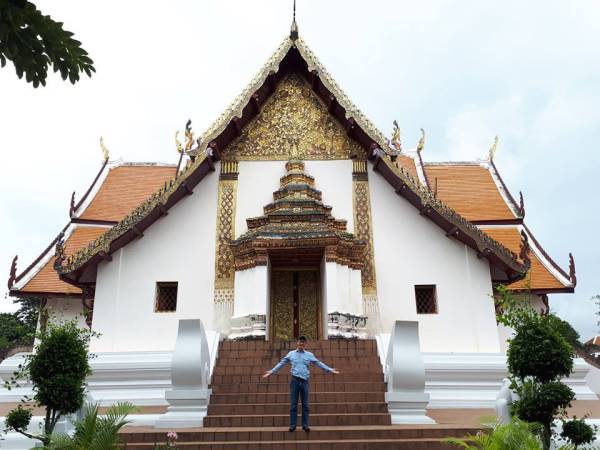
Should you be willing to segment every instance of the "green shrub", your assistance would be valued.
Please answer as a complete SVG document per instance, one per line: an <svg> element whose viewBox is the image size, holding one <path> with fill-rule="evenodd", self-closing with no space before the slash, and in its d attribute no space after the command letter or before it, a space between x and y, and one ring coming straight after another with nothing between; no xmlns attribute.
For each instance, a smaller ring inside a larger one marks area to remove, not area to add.
<svg viewBox="0 0 600 450"><path fill-rule="evenodd" d="M577 449L581 445L589 444L594 440L595 434L595 429L584 421L584 419L577 419L575 416L572 420L563 422L563 429L561 433L561 437L570 443Z"/></svg>
<svg viewBox="0 0 600 450"><path fill-rule="evenodd" d="M446 443L457 446L467 450L539 450L541 443L536 434L538 427L516 418L508 424L495 423L489 430L468 436L462 439L451 438L445 440Z"/></svg>
<svg viewBox="0 0 600 450"><path fill-rule="evenodd" d="M529 422L536 422L542 424L551 424L555 415L563 415L573 399L575 395L571 388L559 381L555 381L546 383L538 383L532 380L528 380L521 385L518 390L520 399L513 403L513 413L520 418Z"/></svg>
<svg viewBox="0 0 600 450"><path fill-rule="evenodd" d="M7 429L13 429L16 431L26 431L27 427L28 427L32 417L32 411L24 408L20 405L15 409L11 410L6 417L5 425Z"/></svg>
<svg viewBox="0 0 600 450"><path fill-rule="evenodd" d="M76 412L83 406L85 390L85 378L92 373L88 361L88 347L90 338L95 335L91 331L79 329L75 321L58 324L49 324L46 332L41 334L34 353L28 356L25 363L21 366L15 377L5 384L9 389L17 384L17 379L28 378L33 386L35 406L45 407L46 412L45 416L43 434L37 435L27 433L26 429L29 422L26 415L20 407L8 413L13 420L7 422L7 430L11 429L33 439L37 439L47 445L56 424L63 416Z"/></svg>
<svg viewBox="0 0 600 450"><path fill-rule="evenodd" d="M571 345L553 327L555 321L545 316L537 316L518 326L515 330L515 335L510 341L507 353L509 371L512 375L521 379L532 377L543 384L569 375L572 371L574 354Z"/></svg>

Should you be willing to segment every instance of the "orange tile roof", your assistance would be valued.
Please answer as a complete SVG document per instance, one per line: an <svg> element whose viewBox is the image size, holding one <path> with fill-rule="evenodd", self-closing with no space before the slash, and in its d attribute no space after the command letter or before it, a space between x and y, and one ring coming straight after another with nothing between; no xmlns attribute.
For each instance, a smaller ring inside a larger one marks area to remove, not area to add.
<svg viewBox="0 0 600 450"><path fill-rule="evenodd" d="M119 221L168 181L175 176L176 168L171 166L131 165L125 165L112 168L93 199L84 212L80 215L80 219Z"/></svg>
<svg viewBox="0 0 600 450"><path fill-rule="evenodd" d="M42 268L20 291L25 293L29 292L42 293L40 292L73 294L80 294L82 290L72 285L59 280L58 275L53 266L55 258L51 258ZM71 255L108 230L108 227L86 227L77 227L65 242L65 252L66 256Z"/></svg>
<svg viewBox="0 0 600 450"><path fill-rule="evenodd" d="M142 165L124 165L112 168L107 175L95 196L79 218L93 220L119 221L145 200L175 175L176 168L172 166ZM53 266L54 258L51 258L38 273L34 275L20 291L21 292L80 294L82 290L60 280ZM65 252L67 256L86 245L108 230L106 227L78 227L65 243Z"/></svg>
<svg viewBox="0 0 600 450"><path fill-rule="evenodd" d="M564 289L566 286L559 281L541 262L532 250L530 253L531 264L531 268L526 278L509 285L510 289L541 289ZM490 228L482 227L482 230L491 237L504 245L517 254L520 252L521 235L517 227L512 227Z"/></svg>
<svg viewBox="0 0 600 450"><path fill-rule="evenodd" d="M507 205L500 193L488 169L477 164L463 164L433 165L425 163L424 169L432 189L435 185L437 178L437 197L469 221L486 220L500 220L515 219L515 215Z"/></svg>
<svg viewBox="0 0 600 450"><path fill-rule="evenodd" d="M408 156L403 155L399 155L397 159L398 166L405 168L409 174L416 182L420 182L417 172L415 161L414 159Z"/></svg>

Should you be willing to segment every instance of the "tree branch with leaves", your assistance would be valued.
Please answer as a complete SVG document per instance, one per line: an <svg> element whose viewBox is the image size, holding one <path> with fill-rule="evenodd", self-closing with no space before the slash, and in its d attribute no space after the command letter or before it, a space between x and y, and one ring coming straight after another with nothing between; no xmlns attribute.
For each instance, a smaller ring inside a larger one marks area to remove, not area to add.
<svg viewBox="0 0 600 450"><path fill-rule="evenodd" d="M17 75L20 79L25 76L26 81L33 84L36 89L40 84L45 87L48 70L51 65L54 72L59 72L63 80L68 80L73 84L80 80L80 73L85 73L89 78L95 70L92 60L82 46L81 42L73 38L74 33L63 29L63 23L54 21L49 15L43 15L32 2L24 0L0 0L0 66L4 67L9 60L13 63Z"/></svg>

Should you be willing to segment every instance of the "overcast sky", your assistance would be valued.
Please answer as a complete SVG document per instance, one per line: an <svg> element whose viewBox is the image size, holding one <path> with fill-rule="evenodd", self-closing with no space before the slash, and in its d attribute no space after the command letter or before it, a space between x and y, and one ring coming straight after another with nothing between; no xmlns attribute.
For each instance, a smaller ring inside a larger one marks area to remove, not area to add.
<svg viewBox="0 0 600 450"><path fill-rule="evenodd" d="M528 225L544 247L564 269L568 269L568 251L575 255L579 283L575 295L551 295L551 308L575 325L585 339L597 332L595 309L591 296L600 292L598 173L600 169L600 52L600 4L596 1L406 1L297 0L299 32L348 95L388 135L394 118L400 123L405 147L414 147L421 126L427 131L425 160L472 160L485 156L495 134L501 137L496 162L512 193L524 192ZM102 162L98 139L102 134L114 160L177 162L173 135L191 117L195 132L201 133L244 87L289 31L292 0L214 1L41 1L34 2L43 12L60 21L80 39L94 61L98 73L74 86L51 74L46 88L35 89L17 77L11 64L0 70L0 276L7 278L12 257L18 252L21 270L44 249L67 220L71 191L83 194ZM0 310L11 309L10 300L0 299Z"/></svg>

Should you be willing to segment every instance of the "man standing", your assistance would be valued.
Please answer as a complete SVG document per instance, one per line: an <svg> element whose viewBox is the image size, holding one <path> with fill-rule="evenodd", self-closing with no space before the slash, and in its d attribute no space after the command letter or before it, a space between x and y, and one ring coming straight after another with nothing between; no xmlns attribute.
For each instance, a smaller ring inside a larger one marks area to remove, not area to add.
<svg viewBox="0 0 600 450"><path fill-rule="evenodd" d="M312 362L328 373L339 374L338 370L329 367L320 361L309 351L305 350L306 342L306 337L300 336L297 342L297 349L291 351L272 369L264 373L261 377L266 378L278 371L287 363L291 363L291 371L292 379L290 383L290 424L289 431L292 432L296 430L298 396L300 396L302 403L302 427L304 431L309 432L309 379L310 375L309 366Z"/></svg>

